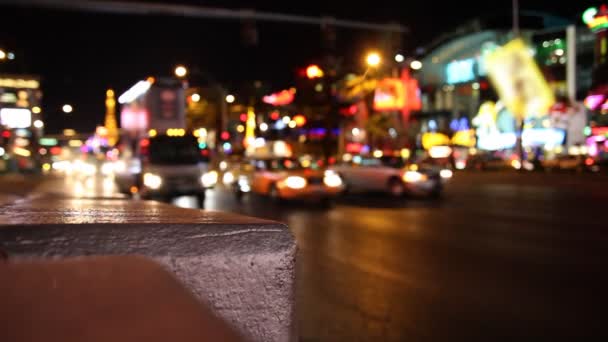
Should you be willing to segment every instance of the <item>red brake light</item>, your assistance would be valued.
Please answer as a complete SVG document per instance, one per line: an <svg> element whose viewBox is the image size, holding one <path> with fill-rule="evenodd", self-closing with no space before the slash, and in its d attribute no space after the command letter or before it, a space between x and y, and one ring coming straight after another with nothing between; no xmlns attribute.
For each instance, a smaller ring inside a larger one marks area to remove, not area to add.
<svg viewBox="0 0 608 342"><path fill-rule="evenodd" d="M59 155L61 152L61 147L57 146L53 146L55 147L50 148L50 153L53 155Z"/></svg>

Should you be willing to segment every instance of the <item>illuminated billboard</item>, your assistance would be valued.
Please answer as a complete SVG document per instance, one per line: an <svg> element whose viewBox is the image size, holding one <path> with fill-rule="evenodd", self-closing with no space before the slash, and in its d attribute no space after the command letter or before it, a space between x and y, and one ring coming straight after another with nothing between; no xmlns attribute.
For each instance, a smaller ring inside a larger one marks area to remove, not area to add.
<svg viewBox="0 0 608 342"><path fill-rule="evenodd" d="M401 79L395 78L386 78L379 81L375 90L373 106L374 110L379 111L394 111L403 109L406 104L406 92L404 83Z"/></svg>
<svg viewBox="0 0 608 342"><path fill-rule="evenodd" d="M38 89L41 85L37 79L30 79L10 77L4 77L0 76L0 87L4 88L25 89Z"/></svg>
<svg viewBox="0 0 608 342"><path fill-rule="evenodd" d="M5 126L9 128L28 128L31 126L32 118L31 112L29 109L19 108L2 108L0 111L0 123Z"/></svg>
<svg viewBox="0 0 608 342"><path fill-rule="evenodd" d="M149 122L148 113L145 109L138 109L127 107L123 107L120 117L121 128L126 131L137 132L143 132L147 130L149 126Z"/></svg>
<svg viewBox="0 0 608 342"><path fill-rule="evenodd" d="M543 146L558 146L564 143L566 134L565 130L553 128L530 128L528 129L524 129L522 135L522 142L523 146L530 146L534 147Z"/></svg>
<svg viewBox="0 0 608 342"><path fill-rule="evenodd" d="M509 110L513 114L520 119L531 116L545 115L554 102L554 97L552 92L524 42L520 39L515 39L494 51L487 56L485 61L487 70L494 87L497 91L501 100Z"/></svg>
<svg viewBox="0 0 608 342"><path fill-rule="evenodd" d="M422 136L422 140L421 140L423 148L427 150L434 146L437 146L450 145L451 140L450 139L447 135L440 133L424 133Z"/></svg>
<svg viewBox="0 0 608 342"><path fill-rule="evenodd" d="M450 84L464 83L472 81L476 79L475 70L475 59L471 58L470 59L460 60L451 62L447 64L446 69L446 75L447 83Z"/></svg>

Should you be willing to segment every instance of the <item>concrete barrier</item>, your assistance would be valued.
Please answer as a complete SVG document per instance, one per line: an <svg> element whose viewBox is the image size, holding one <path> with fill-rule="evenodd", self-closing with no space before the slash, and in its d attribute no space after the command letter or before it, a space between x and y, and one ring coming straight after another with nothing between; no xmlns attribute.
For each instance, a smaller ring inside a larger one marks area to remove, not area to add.
<svg viewBox="0 0 608 342"><path fill-rule="evenodd" d="M0 247L13 259L26 259L34 257L60 257L94 255L142 255L150 257L162 264L219 316L225 319L245 336L256 341L295 341L294 302L294 286L296 246L292 235L284 225L271 221L218 212L184 209L150 201L39 198L0 207Z"/></svg>

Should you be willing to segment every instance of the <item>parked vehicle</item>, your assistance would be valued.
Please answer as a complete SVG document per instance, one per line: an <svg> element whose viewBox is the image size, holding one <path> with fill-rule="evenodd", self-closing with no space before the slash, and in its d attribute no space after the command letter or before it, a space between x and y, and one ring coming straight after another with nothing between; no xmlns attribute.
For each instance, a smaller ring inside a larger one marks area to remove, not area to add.
<svg viewBox="0 0 608 342"><path fill-rule="evenodd" d="M543 160L542 163L543 168L548 171L557 170L567 170L581 172L585 169L585 160L584 156L578 155L567 155L563 156L559 156L553 159Z"/></svg>
<svg viewBox="0 0 608 342"><path fill-rule="evenodd" d="M491 154L477 154L469 158L466 164L467 168L472 169L483 171L494 170L502 170L513 169L513 167L511 159L505 158Z"/></svg>

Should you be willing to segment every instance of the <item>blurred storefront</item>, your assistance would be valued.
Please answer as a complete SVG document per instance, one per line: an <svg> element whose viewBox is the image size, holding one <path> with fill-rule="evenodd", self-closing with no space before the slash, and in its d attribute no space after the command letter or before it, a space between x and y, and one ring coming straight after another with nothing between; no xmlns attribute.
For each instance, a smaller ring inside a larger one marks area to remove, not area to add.
<svg viewBox="0 0 608 342"><path fill-rule="evenodd" d="M510 29L493 29L491 25L479 24L466 33L451 37L440 44L436 44L422 60L423 67L417 74L422 90L422 110L414 114L420 128L419 137L430 132L441 132L452 139L462 137L470 129L476 129L475 153L477 150L515 152L518 135L517 119L499 99L498 94L489 77L486 57L514 38ZM520 35L540 69L554 96L567 106L566 110L552 110L525 116L522 136L526 151L542 155L562 150L568 152L568 147L584 145L585 138L582 133L586 123L586 114L577 101L581 101L591 85L593 50L593 36L585 27L573 27L568 21L550 20L543 16L539 25L522 26ZM462 149L464 155L468 149ZM507 157L511 153L502 153Z"/></svg>
<svg viewBox="0 0 608 342"><path fill-rule="evenodd" d="M598 7L592 7L588 9L583 13L582 20L588 27L589 31L593 33L595 50L593 61L592 86L584 102L585 105L591 112L589 124L585 129L586 141L585 147L587 151L589 158L587 158L588 166L598 163L605 163L608 159L608 47L608 7L605 5Z"/></svg>
<svg viewBox="0 0 608 342"><path fill-rule="evenodd" d="M43 122L41 118L41 105L42 95L39 77L31 75L0 74L0 172L7 171L32 171L37 169L38 145L37 139L43 135Z"/></svg>

